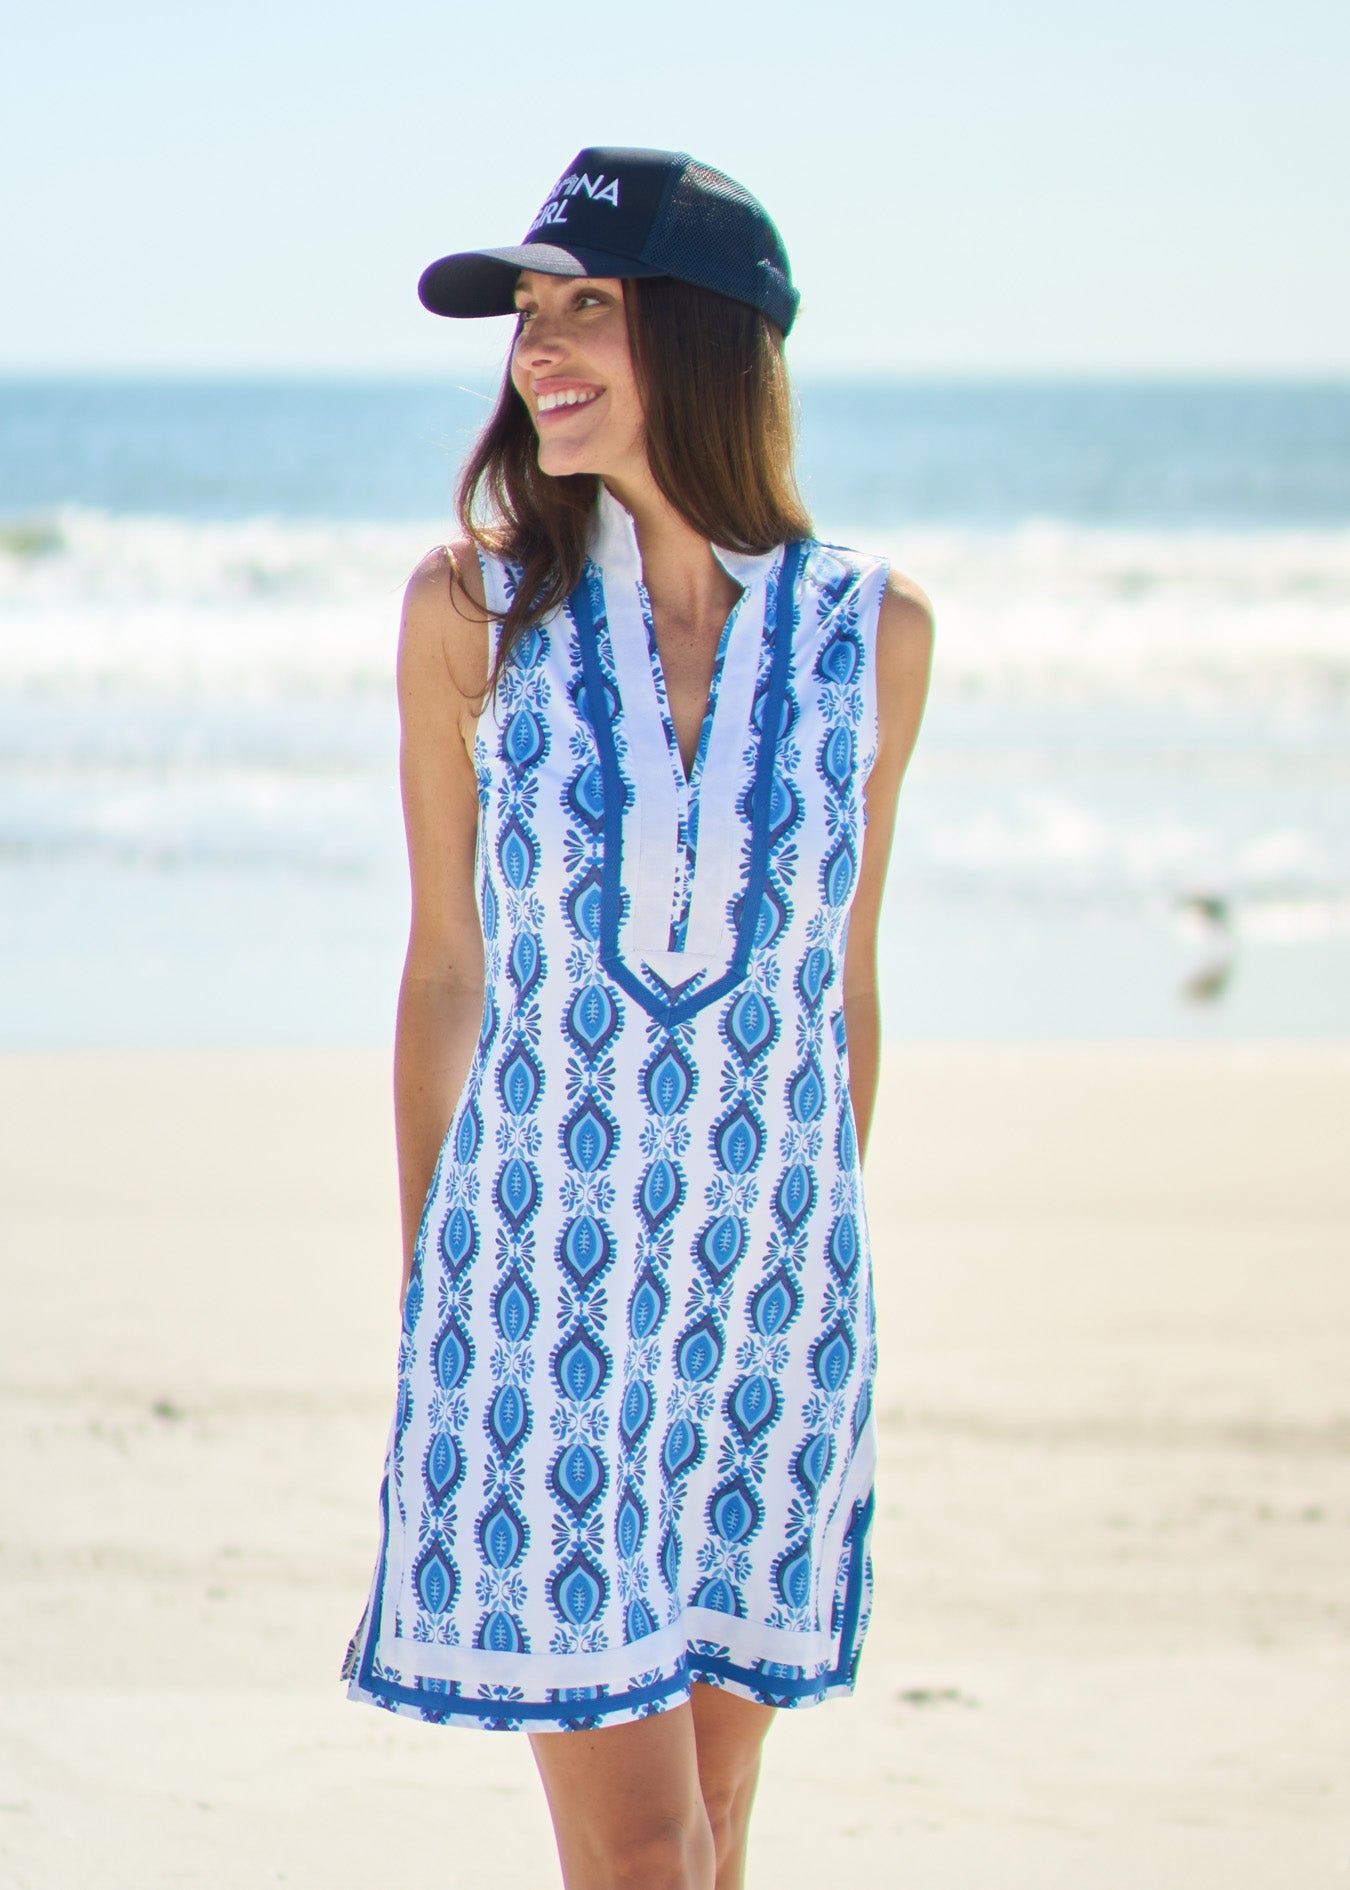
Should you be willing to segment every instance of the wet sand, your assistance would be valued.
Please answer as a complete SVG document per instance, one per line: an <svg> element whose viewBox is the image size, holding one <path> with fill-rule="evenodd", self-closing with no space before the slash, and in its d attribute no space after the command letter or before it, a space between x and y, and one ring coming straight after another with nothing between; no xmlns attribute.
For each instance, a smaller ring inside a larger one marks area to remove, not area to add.
<svg viewBox="0 0 1350 1890"><path fill-rule="evenodd" d="M1022 1890L1249 1890L1350 1881L1350 1165L1350 1051L963 1050L892 1051L868 1173L883 1345L877 1611L857 1700L779 1719L770 1746L754 1835L753 1890ZM384 1058L354 1053L180 1053L0 1057L0 1486L0 1884L22 1890L159 1890L159 1886L546 1890L557 1881L546 1819L523 1740L416 1726L347 1704L334 1676L368 1581L396 1331L392 1144Z"/></svg>

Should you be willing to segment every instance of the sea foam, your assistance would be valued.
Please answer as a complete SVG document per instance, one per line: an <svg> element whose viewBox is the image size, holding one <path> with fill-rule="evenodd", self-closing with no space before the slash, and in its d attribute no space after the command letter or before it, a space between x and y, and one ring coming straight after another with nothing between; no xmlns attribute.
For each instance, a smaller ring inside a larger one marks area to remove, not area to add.
<svg viewBox="0 0 1350 1890"><path fill-rule="evenodd" d="M1005 532L927 527L828 533L888 554L929 590L939 622L937 690L1067 699L1176 699L1178 691L1260 702L1343 694L1350 689L1350 531L1162 533L1032 522ZM105 688L285 694L295 687L341 692L390 688L400 593L408 572L445 531L434 523L320 523L269 518L205 523L68 508L0 528L0 684L11 690Z"/></svg>

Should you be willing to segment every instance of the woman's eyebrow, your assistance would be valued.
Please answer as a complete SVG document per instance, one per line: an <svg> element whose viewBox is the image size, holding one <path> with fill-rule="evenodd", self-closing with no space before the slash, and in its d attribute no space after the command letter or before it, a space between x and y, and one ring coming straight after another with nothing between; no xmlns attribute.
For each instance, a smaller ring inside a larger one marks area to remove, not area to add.
<svg viewBox="0 0 1350 1890"><path fill-rule="evenodd" d="M600 284L607 279L586 277L566 277L558 279L564 281L569 289L583 288L598 293ZM518 309L526 302L536 302L538 297L518 284L513 291L513 298Z"/></svg>

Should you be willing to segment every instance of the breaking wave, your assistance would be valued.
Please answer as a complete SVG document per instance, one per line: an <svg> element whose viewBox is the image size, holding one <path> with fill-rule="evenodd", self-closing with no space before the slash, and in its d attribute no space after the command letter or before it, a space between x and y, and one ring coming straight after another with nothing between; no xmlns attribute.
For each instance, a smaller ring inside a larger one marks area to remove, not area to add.
<svg viewBox="0 0 1350 1890"><path fill-rule="evenodd" d="M926 527L828 535L888 552L932 594L939 623L938 691L1043 697L1050 700L1139 698L1174 701L1179 693L1251 700L1339 696L1350 690L1350 531L1150 533L1041 521L1003 531ZM212 523L69 508L0 524L0 686L13 691L99 688L284 694L296 685L334 692L390 688L399 597L407 574L440 533L436 524L319 523L268 518Z"/></svg>

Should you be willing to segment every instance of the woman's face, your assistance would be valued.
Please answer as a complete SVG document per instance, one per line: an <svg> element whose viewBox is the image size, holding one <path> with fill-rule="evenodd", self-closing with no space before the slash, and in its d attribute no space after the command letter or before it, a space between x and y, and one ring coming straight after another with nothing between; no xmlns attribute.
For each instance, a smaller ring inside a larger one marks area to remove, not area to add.
<svg viewBox="0 0 1350 1890"><path fill-rule="evenodd" d="M539 468L551 476L590 473L619 480L646 469L644 418L629 346L622 279L569 278L524 271L516 286L518 328L511 359L511 379L529 410L538 438Z"/></svg>

